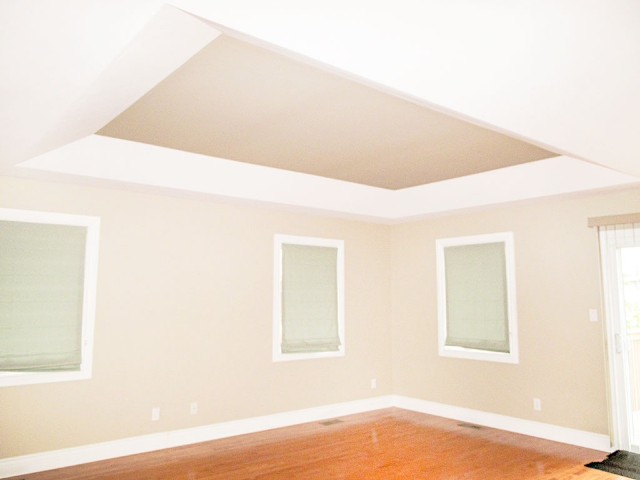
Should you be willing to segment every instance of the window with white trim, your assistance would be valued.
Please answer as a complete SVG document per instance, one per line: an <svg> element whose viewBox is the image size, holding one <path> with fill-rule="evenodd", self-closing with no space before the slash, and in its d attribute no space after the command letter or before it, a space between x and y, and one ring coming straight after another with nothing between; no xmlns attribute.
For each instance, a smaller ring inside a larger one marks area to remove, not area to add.
<svg viewBox="0 0 640 480"><path fill-rule="evenodd" d="M518 363L518 349L513 232L442 239L436 241L438 303L438 329L439 355L444 356L512 363Z"/></svg>
<svg viewBox="0 0 640 480"><path fill-rule="evenodd" d="M273 329L273 360L277 361L344 356L344 242L340 240L284 235L274 236L274 306Z"/></svg>
<svg viewBox="0 0 640 480"><path fill-rule="evenodd" d="M85 379L91 377L99 228L100 220L96 217L7 209L0 209L0 386L6 386Z"/></svg>

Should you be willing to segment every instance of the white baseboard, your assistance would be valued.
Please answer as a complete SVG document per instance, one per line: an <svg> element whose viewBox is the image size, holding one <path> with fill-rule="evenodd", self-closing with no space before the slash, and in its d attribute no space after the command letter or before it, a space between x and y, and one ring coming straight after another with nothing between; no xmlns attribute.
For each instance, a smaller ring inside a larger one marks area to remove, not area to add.
<svg viewBox="0 0 640 480"><path fill-rule="evenodd" d="M393 402L394 406L405 409L466 422L530 436L592 449L610 453L612 450L610 436L543 423L469 409L396 395L393 395Z"/></svg>
<svg viewBox="0 0 640 480"><path fill-rule="evenodd" d="M0 478L15 476L76 465L179 446L278 428L392 407L392 396L383 396L373 398L300 410L185 429L135 437L89 445L3 459L0 459Z"/></svg>
<svg viewBox="0 0 640 480"><path fill-rule="evenodd" d="M391 407L396 407L458 420L499 429L607 452L611 452L610 441L608 436L500 415L462 408L396 395L391 395L367 399L221 423L124 439L77 447L10 458L0 460L0 478L10 477L108 459L223 438L360 413Z"/></svg>

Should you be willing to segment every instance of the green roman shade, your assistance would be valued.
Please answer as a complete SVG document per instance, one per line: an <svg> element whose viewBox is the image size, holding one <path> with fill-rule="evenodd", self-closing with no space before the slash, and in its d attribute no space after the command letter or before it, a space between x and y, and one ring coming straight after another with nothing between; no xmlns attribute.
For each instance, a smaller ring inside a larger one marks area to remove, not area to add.
<svg viewBox="0 0 640 480"><path fill-rule="evenodd" d="M81 363L84 280L87 227L0 220L0 371L46 371L79 370Z"/></svg>
<svg viewBox="0 0 640 480"><path fill-rule="evenodd" d="M446 346L455 346L488 351L510 353L509 340L508 303L505 250L505 242L492 243L452 246L444 248L446 305Z"/></svg>
<svg viewBox="0 0 640 480"><path fill-rule="evenodd" d="M282 330L281 353L308 353L338 351L340 346L338 323L338 297L337 268L338 248L326 247L282 243Z"/></svg>

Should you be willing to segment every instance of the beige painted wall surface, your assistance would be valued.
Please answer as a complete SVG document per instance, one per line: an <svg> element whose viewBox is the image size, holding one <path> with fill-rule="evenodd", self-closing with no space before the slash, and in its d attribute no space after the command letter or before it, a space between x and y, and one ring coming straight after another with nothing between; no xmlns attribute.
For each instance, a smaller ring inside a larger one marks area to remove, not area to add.
<svg viewBox="0 0 640 480"><path fill-rule="evenodd" d="M392 393L390 310L390 227L310 215L286 213L151 195L0 177L0 207L101 216L101 230L93 379L84 381L0 388L0 458L53 450L105 441L378 396ZM277 233L344 239L346 259L346 357L276 363L271 362L273 267L273 235ZM150 422L151 407L161 407L161 421ZM199 414L189 415L189 403L198 401ZM370 378L378 378L378 390L370 389Z"/></svg>
<svg viewBox="0 0 640 480"><path fill-rule="evenodd" d="M589 321L589 309L598 309L602 320L597 232L587 227L587 217L640 211L640 190L564 200L550 200L530 205L496 209L487 212L436 219L395 226L392 231L392 301L394 393L411 397L603 434L608 434L608 420L602 321L595 323ZM435 239L479 234L514 231L520 361L518 365L439 357L437 349L437 325ZM533 397L541 399L542 411L533 411Z"/></svg>

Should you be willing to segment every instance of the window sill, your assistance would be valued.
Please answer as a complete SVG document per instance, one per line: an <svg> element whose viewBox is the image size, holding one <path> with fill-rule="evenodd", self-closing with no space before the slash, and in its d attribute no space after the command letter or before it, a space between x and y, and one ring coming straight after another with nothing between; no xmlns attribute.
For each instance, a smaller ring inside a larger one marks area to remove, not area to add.
<svg viewBox="0 0 640 480"><path fill-rule="evenodd" d="M273 358L273 362L279 362L299 360L342 357L345 356L344 349L340 349L342 350L329 352L305 353L292 353L288 354L280 353L274 353Z"/></svg>
<svg viewBox="0 0 640 480"><path fill-rule="evenodd" d="M79 370L81 371L59 372L0 372L0 387L4 387L25 385L82 380L86 380L91 378L91 370Z"/></svg>
<svg viewBox="0 0 640 480"><path fill-rule="evenodd" d="M517 364L519 361L518 354L514 352L509 353L493 352L482 350L477 350L460 347L443 346L441 345L439 349L439 356L465 359Z"/></svg>

